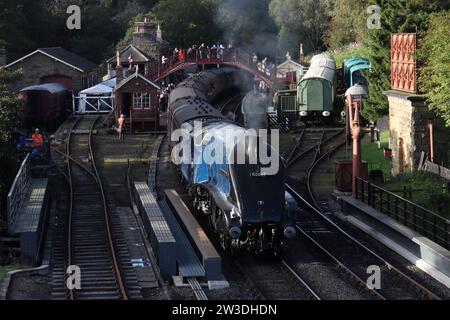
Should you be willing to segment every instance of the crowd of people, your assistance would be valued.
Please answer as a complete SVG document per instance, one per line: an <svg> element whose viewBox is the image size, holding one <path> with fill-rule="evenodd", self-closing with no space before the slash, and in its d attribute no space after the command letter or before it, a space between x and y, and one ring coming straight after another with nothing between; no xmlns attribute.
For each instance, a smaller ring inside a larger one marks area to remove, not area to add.
<svg viewBox="0 0 450 320"><path fill-rule="evenodd" d="M187 49L179 48L175 48L172 53L172 62L180 61L184 61L186 58L191 59L223 59L225 55L230 55L234 54L234 47L232 43L227 46L225 46L221 43L214 44L210 46L203 43L200 45L193 45ZM161 57L161 62L164 67L169 63L169 58L165 55Z"/></svg>
<svg viewBox="0 0 450 320"><path fill-rule="evenodd" d="M210 46L203 43L200 45L193 45L187 49L181 48L175 48L172 53L171 57L164 55L161 58L161 62L163 69L169 67L169 63L172 62L184 61L187 59L191 60L212 59L216 59L220 60L226 57L231 57L235 59L237 51L231 42L227 47L220 43L214 44ZM255 52L249 58L250 66L271 77L275 76L277 69L275 63L269 61L267 57L261 59ZM172 82L168 84L162 83L159 93L159 105L160 111L166 111L170 92L175 88L176 83ZM254 93L265 94L269 91L267 84L259 79L255 78L254 87Z"/></svg>
<svg viewBox="0 0 450 320"><path fill-rule="evenodd" d="M170 60L173 63L180 61L184 61L187 59L191 60L214 59L221 60L225 57L231 57L235 60L237 51L231 42L228 46L218 43L210 46L203 43L200 45L193 45L187 49L180 48L176 48L173 50L171 59L164 54L161 58L161 62L163 69L169 67ZM264 57L261 61L256 53L253 53L250 58L250 62L251 66L271 77L275 76L276 71L276 67L275 63L268 61L268 57Z"/></svg>
<svg viewBox="0 0 450 320"><path fill-rule="evenodd" d="M166 86L163 82L161 85L161 88L159 92L159 108L161 112L163 112L167 110L169 96L171 91L175 88L176 84L172 82L167 85Z"/></svg>

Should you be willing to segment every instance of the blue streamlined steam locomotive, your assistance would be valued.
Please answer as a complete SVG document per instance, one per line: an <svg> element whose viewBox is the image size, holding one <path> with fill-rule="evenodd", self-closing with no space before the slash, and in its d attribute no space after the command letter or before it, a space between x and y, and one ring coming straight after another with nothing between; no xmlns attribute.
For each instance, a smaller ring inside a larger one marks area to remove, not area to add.
<svg viewBox="0 0 450 320"><path fill-rule="evenodd" d="M236 78L241 77L241 72L233 68L224 68L200 73L186 80L173 90L169 98L168 119L168 129L171 136L172 153L188 157L178 163L182 176L186 180L189 193L192 197L194 207L208 218L209 223L217 233L224 249L232 253L245 249L256 253L269 251L277 253L284 247L286 239L295 237L295 214L298 209L295 201L285 189L285 167L278 154L270 145L260 143L257 136L250 139L243 138L247 132L245 128L225 117L211 104L217 97L236 85ZM179 128L184 129L184 136L179 135ZM201 123L201 129L191 129ZM230 132L236 139L229 140ZM260 154L264 154L268 157L263 159ZM267 158L273 160L268 165ZM244 161L238 162L240 156Z"/></svg>

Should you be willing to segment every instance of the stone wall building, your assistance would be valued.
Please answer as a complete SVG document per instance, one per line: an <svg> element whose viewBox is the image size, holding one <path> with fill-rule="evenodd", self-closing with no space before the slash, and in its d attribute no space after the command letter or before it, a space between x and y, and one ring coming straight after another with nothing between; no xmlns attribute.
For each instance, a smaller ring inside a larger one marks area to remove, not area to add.
<svg viewBox="0 0 450 320"><path fill-rule="evenodd" d="M416 53L418 40L416 34L412 33L391 34L391 90L385 92L389 102L390 145L392 153L391 171L394 175L417 169L423 160L427 159L439 165L450 166L450 128L446 128L443 120L430 110L423 95L418 94L417 78L419 72Z"/></svg>
<svg viewBox="0 0 450 320"><path fill-rule="evenodd" d="M439 165L450 166L450 128L446 128L442 119L436 116L434 112L430 111L423 96L394 90L385 92L389 101L390 145L393 157L391 164L391 171L394 175L417 169L421 160L422 151L426 157L430 158L431 154L431 149L433 149L433 161ZM431 142L430 136L434 136ZM430 147L432 142L433 148Z"/></svg>
<svg viewBox="0 0 450 320"><path fill-rule="evenodd" d="M17 92L24 88L38 84L57 83L65 86L70 91L75 93L92 86L98 83L99 75L99 66L82 57L75 54L60 47L54 47L52 48L41 48L5 66L6 69L13 70L22 69L24 75L12 86L12 90Z"/></svg>
<svg viewBox="0 0 450 320"><path fill-rule="evenodd" d="M156 26L150 23L146 18L144 22L136 22L135 25L131 44L139 49L154 60L159 61L161 55L161 51L166 44L167 46L167 42L162 39L162 32L159 24Z"/></svg>
<svg viewBox="0 0 450 320"><path fill-rule="evenodd" d="M162 32L160 26L150 23L147 18L142 22L137 22L135 23L131 41L124 47L119 49L120 59L120 63L123 68L124 74L123 76L126 77L134 73L133 71L126 73L130 66L137 66L139 73L144 74L150 64L160 60L163 51L169 43L162 38ZM113 56L107 61L108 65L108 75L104 78L106 80L115 76L117 64L117 57Z"/></svg>

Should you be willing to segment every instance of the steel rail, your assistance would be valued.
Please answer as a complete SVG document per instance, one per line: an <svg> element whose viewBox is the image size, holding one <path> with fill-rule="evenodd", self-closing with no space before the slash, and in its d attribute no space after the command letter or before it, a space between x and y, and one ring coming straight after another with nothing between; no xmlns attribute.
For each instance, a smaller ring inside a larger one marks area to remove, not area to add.
<svg viewBox="0 0 450 320"><path fill-rule="evenodd" d="M307 129L305 128L304 127L300 134L300 136L297 141L295 145L290 154L285 161L287 165L288 164L289 164L293 156L297 151L300 146L303 142L303 138Z"/></svg>
<svg viewBox="0 0 450 320"><path fill-rule="evenodd" d="M309 148L306 150L297 155L293 158L291 157L290 161L288 162L287 163L287 167L288 167L292 166L295 162L302 158L306 154L318 148L322 145L332 140L341 134L345 132L343 128L336 133L324 140L322 140ZM321 132L324 134L325 131Z"/></svg>
<svg viewBox="0 0 450 320"><path fill-rule="evenodd" d="M99 115L92 124L92 125L89 131L88 145L93 168L95 175L96 175L101 194L104 213L104 216L106 229L111 257L113 261L113 267L115 274L116 279L118 283L120 295L123 300L128 300L127 294L117 258L115 252L114 243L112 237L110 221L109 216L109 211L104 190L103 183L99 174L96 164L93 150L92 135L93 130L100 117Z"/></svg>
<svg viewBox="0 0 450 320"><path fill-rule="evenodd" d="M322 211L318 202L313 192L312 187L312 174L315 169L319 163L320 163L327 157L333 153L338 149L347 143L344 140L343 142L339 142L339 144L331 148L324 153L324 154L317 158L315 160L308 170L306 182L308 193L311 200L315 206L318 210ZM319 153L316 153L316 158L318 154Z"/></svg>
<svg viewBox="0 0 450 320"><path fill-rule="evenodd" d="M68 161L67 159L69 159L76 164L81 168L91 175L91 176L98 184L97 178L94 173L93 173L85 166L78 161L74 159L71 155L67 155L67 154L59 150L55 147L51 147L52 150L60 154L61 155Z"/></svg>
<svg viewBox="0 0 450 320"><path fill-rule="evenodd" d="M348 239L350 240L365 251L382 262L389 270L393 270L397 275L406 280L415 288L426 294L430 299L439 300L442 299L429 290L388 262L383 258L363 244L358 240L345 231L331 220L324 214L312 205L292 188L290 185L286 184L285 185L288 191L293 195L300 201L307 205L313 212L320 216L323 220ZM339 266L341 266L345 269L351 270L347 267L338 259L310 236L303 230L297 225L297 229L317 244L319 248L323 249L332 259L339 263ZM371 289L376 295L385 297L376 289Z"/></svg>
<svg viewBox="0 0 450 320"><path fill-rule="evenodd" d="M66 146L66 150L67 160L66 159L67 167L67 179L69 186L69 210L67 230L67 250L68 254L67 259L67 267L72 265L72 254L71 256L72 248L72 221L73 213L74 193L71 168L70 161L68 157L70 156L70 145L72 134L75 128L83 117L78 117L70 129L67 140ZM66 293L66 298L69 298L70 300L74 300L74 294L73 289L69 289L67 286L68 292L68 296ZM66 272L66 281L68 276Z"/></svg>
<svg viewBox="0 0 450 320"><path fill-rule="evenodd" d="M310 285L308 285L306 281L293 269L290 267L286 261L282 260L282 263L291 273L304 287L312 297L316 300L322 300L318 294L312 289Z"/></svg>
<svg viewBox="0 0 450 320"><path fill-rule="evenodd" d="M73 246L72 235L73 205L74 192L72 178L71 162L76 164L90 175L99 186L102 197L102 203L104 211L105 223L107 231L110 253L113 260L113 265L116 279L118 283L119 289L122 299L127 300L127 295L123 283L115 254L114 247L111 235L108 215L109 215L106 199L103 187L95 162L92 145L92 133L96 123L100 117L97 117L93 122L89 131L89 153L94 169L94 174L87 168L74 159L70 154L71 142L72 135L75 128L83 117L79 117L75 122L69 132L69 133L66 145L66 154L65 154L56 148L51 148L64 157L67 163L67 175L58 168L66 179L69 185L70 192L69 211L67 231L67 235L68 265L72 265ZM68 288L68 294L66 294L66 299L75 300L75 296L73 290Z"/></svg>

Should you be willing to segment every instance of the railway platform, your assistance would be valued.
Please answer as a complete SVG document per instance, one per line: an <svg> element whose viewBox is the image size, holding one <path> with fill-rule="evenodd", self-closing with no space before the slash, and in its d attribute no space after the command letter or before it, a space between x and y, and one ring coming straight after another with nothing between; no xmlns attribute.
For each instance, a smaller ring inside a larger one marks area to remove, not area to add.
<svg viewBox="0 0 450 320"><path fill-rule="evenodd" d="M21 262L26 264L35 265L39 262L43 237L45 230L47 214L49 210L50 198L47 186L48 182L48 178L34 178L31 173L30 162L30 157L28 154L22 163L8 195L8 230L9 234L14 235L20 238L20 256Z"/></svg>
<svg viewBox="0 0 450 320"><path fill-rule="evenodd" d="M348 196L340 197L342 207L344 214L340 215L340 218L352 224L381 242L394 251L443 284L450 289L450 252L446 249L415 231L403 225L386 215L376 210L363 202Z"/></svg>

